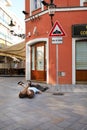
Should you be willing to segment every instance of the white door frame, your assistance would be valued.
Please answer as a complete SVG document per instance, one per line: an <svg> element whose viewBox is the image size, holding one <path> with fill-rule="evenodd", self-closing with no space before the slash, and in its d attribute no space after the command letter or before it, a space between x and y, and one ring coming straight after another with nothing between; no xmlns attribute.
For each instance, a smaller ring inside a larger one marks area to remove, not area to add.
<svg viewBox="0 0 87 130"><path fill-rule="evenodd" d="M76 77L75 64L75 43L76 39L74 38L72 38L72 84L76 84Z"/></svg>
<svg viewBox="0 0 87 130"><path fill-rule="evenodd" d="M49 49L48 38L39 38L31 40L30 41L26 43L26 80L30 80L31 78L31 64L30 51L30 46L35 44L39 42L44 42L42 41L46 42L47 46L46 50L47 48L46 53L46 58L47 62L46 60L47 66L47 70L46 81L48 84L49 80Z"/></svg>
<svg viewBox="0 0 87 130"><path fill-rule="evenodd" d="M72 84L76 84L76 74L75 61L76 54L75 53L75 48L76 40L78 40L87 39L87 38L72 38Z"/></svg>

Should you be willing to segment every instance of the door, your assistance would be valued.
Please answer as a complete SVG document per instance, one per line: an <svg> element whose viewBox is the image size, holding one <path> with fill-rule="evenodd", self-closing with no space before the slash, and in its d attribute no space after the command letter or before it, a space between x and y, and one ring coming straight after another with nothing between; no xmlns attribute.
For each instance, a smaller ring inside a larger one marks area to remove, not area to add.
<svg viewBox="0 0 87 130"><path fill-rule="evenodd" d="M44 43L38 43L36 44L31 46L31 80L46 81L46 44Z"/></svg>

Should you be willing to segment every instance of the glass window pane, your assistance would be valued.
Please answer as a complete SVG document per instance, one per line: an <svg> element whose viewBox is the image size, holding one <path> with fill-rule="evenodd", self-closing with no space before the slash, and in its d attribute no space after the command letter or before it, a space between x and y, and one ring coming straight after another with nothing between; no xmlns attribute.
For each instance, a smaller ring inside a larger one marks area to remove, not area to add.
<svg viewBox="0 0 87 130"><path fill-rule="evenodd" d="M84 41L81 42L80 40L80 42L78 41L76 44L76 69L81 70L87 70L87 41L82 42Z"/></svg>
<svg viewBox="0 0 87 130"><path fill-rule="evenodd" d="M32 2L33 10L37 9L41 7L41 0L32 0Z"/></svg>
<svg viewBox="0 0 87 130"><path fill-rule="evenodd" d="M32 61L31 59L32 64L32 68L31 66L32 70L35 70L35 47L32 47L32 59L31 57Z"/></svg>
<svg viewBox="0 0 87 130"><path fill-rule="evenodd" d="M37 61L36 66L36 70L44 70L44 46L39 46L41 47L37 47L36 52L36 57Z"/></svg>

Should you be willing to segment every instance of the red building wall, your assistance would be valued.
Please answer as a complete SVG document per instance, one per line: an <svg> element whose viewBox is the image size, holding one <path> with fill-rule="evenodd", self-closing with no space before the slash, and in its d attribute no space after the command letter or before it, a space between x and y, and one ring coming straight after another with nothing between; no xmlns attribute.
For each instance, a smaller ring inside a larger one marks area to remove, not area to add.
<svg viewBox="0 0 87 130"><path fill-rule="evenodd" d="M83 24L87 23L87 18L85 17L83 16L85 16L87 12L85 11L80 11L82 12L78 11L74 11L76 12L64 12L60 14L58 14L58 18L60 22L61 23L64 30L65 30L66 35L63 39L65 40L63 40L63 44L59 45L58 52L59 50L58 61L59 65L57 66L59 67L58 70L58 71L62 72L61 71L65 72L65 76L63 77L59 77L59 83L67 83L65 84L70 83L72 83L72 25L77 24ZM61 17L63 17L62 21L61 18Z"/></svg>
<svg viewBox="0 0 87 130"><path fill-rule="evenodd" d="M83 10L81 11L76 9L76 11L60 11L56 12L53 18L54 24L57 20L62 27L65 32L65 37L63 37L63 43L58 45L58 72L64 72L65 76L58 76L58 83L61 84L71 84L72 82L72 25L77 24L86 24L87 22L87 17L86 19L87 11ZM51 37L49 37L49 33L52 28L51 21L50 22L50 17L47 13L34 20L28 21L27 19L26 24L26 34L27 36L28 32L32 32L35 26L37 27L37 34L33 35L31 33L31 37L27 37L26 39L26 43L27 42L33 39L38 38L44 38L44 37L49 39L49 83L55 84L56 82L56 49L56 45L54 44L52 44ZM75 7L80 5L80 1L78 0L65 0L61 1L55 0L55 4L56 3L58 7L67 7L67 6L71 7L75 6ZM26 10L29 11L29 5L28 1L30 0L25 0L26 2ZM39 12L41 11L40 9L36 11L38 12L39 10ZM34 12L33 12L34 14L36 13Z"/></svg>
<svg viewBox="0 0 87 130"><path fill-rule="evenodd" d="M62 0L64 1L58 0L54 0L55 4L56 2L57 7L69 7L69 6L71 7L75 6L79 6L80 4L80 0L75 0L77 1L73 0Z"/></svg>

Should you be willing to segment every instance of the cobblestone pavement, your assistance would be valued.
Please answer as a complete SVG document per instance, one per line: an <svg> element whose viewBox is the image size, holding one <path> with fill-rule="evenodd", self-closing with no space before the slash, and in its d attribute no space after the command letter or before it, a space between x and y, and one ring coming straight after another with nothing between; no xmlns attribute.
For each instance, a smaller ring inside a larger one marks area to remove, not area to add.
<svg viewBox="0 0 87 130"><path fill-rule="evenodd" d="M0 130L87 130L87 85L59 85L55 86L49 85L49 89L41 94L37 94L34 99L26 99L28 98L23 99L19 99L18 95L19 91L23 88L17 86L17 82L21 80L25 82L26 82L24 77L0 77ZM43 84L43 86L46 86L46 84ZM62 93L64 95L59 95Z"/></svg>

